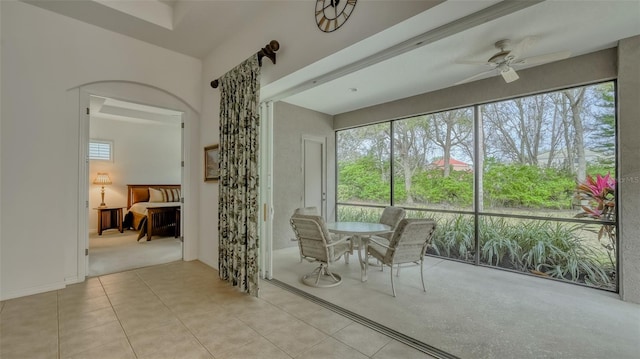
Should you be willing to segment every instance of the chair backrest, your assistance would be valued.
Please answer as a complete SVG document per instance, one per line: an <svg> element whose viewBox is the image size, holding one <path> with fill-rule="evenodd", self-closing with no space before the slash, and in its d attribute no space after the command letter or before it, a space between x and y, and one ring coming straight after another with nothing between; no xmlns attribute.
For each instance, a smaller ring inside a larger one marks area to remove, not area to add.
<svg viewBox="0 0 640 359"><path fill-rule="evenodd" d="M314 206L315 207L309 207L297 208L294 212L294 216L295 214L308 215L313 215L317 216L320 215L318 208Z"/></svg>
<svg viewBox="0 0 640 359"><path fill-rule="evenodd" d="M436 221L428 219L402 219L398 225L390 241L389 246L384 258L384 263L404 263L413 262L421 259L425 254L426 249L431 240L436 227Z"/></svg>
<svg viewBox="0 0 640 359"><path fill-rule="evenodd" d="M393 232L400 222L405 217L406 213L404 209L399 207L389 206L384 209L379 221L379 223L389 225ZM378 236L380 236L390 240L394 232L389 233L382 234Z"/></svg>
<svg viewBox="0 0 640 359"><path fill-rule="evenodd" d="M329 258L327 244L331 243L331 237L326 227L324 220L321 216L314 215L294 214L290 220L291 225L299 243L302 256L307 257L314 258L321 261L327 261Z"/></svg>

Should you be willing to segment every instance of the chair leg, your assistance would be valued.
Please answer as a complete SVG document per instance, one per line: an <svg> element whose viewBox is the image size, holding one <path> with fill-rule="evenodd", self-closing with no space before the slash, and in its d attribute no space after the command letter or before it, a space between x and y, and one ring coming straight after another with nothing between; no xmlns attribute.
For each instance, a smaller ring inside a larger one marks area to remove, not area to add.
<svg viewBox="0 0 640 359"><path fill-rule="evenodd" d="M340 282L341 280L340 278L336 278L332 272L330 271L328 263L325 268L325 270L326 274L330 276L335 282Z"/></svg>
<svg viewBox="0 0 640 359"><path fill-rule="evenodd" d="M420 263L421 280L422 281L423 291L426 292L426 289L424 281L423 270L423 266L424 260L421 260Z"/></svg>
<svg viewBox="0 0 640 359"><path fill-rule="evenodd" d="M318 269L318 274L316 278L315 285L318 286L321 277L324 273L324 268L322 264L319 270Z"/></svg>
<svg viewBox="0 0 640 359"><path fill-rule="evenodd" d="M396 297L396 294L394 286L393 273L393 265L390 265L390 272L391 280L391 284L393 295L393 297Z"/></svg>
<svg viewBox="0 0 640 359"><path fill-rule="evenodd" d="M399 277L400 271L400 264L398 264L397 267L396 277Z"/></svg>
<svg viewBox="0 0 640 359"><path fill-rule="evenodd" d="M364 270L364 274L368 281L368 267L369 257L369 253L367 250L365 253Z"/></svg>

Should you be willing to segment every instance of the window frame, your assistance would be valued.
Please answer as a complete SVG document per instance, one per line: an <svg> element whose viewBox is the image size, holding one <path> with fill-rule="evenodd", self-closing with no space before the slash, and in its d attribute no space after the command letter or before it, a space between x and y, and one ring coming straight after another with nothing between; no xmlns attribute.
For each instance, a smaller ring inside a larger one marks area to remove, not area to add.
<svg viewBox="0 0 640 359"><path fill-rule="evenodd" d="M91 138L89 141L87 153L87 158L92 161L114 162L114 140L96 139ZM108 145L109 146L108 150L108 154L109 158L93 157L92 154L92 144Z"/></svg>
<svg viewBox="0 0 640 359"><path fill-rule="evenodd" d="M595 289L618 293L620 289L620 229L619 212L613 221L577 218L550 217L520 214L506 214L478 209L479 191L479 180L482 180L481 165L484 159L478 164L479 147L481 143L478 138L483 135L480 129L482 122L481 107L491 104L559 92L565 90L612 83L614 98L614 106L613 110L615 131L614 138L614 177L618 182L619 167L618 84L617 79L610 79L546 90L528 94L499 99L425 113L419 113L403 117L335 130L335 170L336 188L334 213L339 214L339 206L358 207L384 208L385 205L342 202L338 201L338 181L339 175L338 161L338 134L342 131L384 123L390 123L390 147L390 200L388 205L395 206L393 177L394 169L394 153L393 136L395 135L394 122L421 116L468 108L473 108L473 141L474 155L473 202L471 210L456 210L436 209L402 206L405 210L430 213L438 213L468 215L473 215L474 221L474 243L475 257L473 262L441 256L437 256L442 258L501 270L505 270L527 275L535 275L528 273L490 265L482 263L480 257L480 235L479 222L482 217L502 217L526 220L539 220L583 224L591 224L614 225L616 233L616 250L614 254L616 261L614 270L619 275L615 275L614 289L609 289L592 286L583 283L549 277L548 279ZM619 211L619 194L616 190L615 197L615 207Z"/></svg>

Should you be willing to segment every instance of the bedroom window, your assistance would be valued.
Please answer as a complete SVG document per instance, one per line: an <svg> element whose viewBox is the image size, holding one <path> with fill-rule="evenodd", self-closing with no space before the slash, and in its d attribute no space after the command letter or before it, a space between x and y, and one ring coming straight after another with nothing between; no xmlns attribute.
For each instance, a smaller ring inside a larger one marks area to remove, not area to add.
<svg viewBox="0 0 640 359"><path fill-rule="evenodd" d="M112 153L113 149L113 141L101 140L91 139L89 145L89 159L94 160L113 161L113 157Z"/></svg>

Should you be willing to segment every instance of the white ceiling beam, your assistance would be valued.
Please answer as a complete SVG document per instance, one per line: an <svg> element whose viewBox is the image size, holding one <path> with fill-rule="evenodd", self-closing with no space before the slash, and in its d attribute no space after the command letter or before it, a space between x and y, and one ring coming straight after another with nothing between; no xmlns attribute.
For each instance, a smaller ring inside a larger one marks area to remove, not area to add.
<svg viewBox="0 0 640 359"><path fill-rule="evenodd" d="M173 7L166 3L156 0L135 1L107 0L92 0L95 2L121 12L148 22L173 31L174 25L174 18Z"/></svg>

